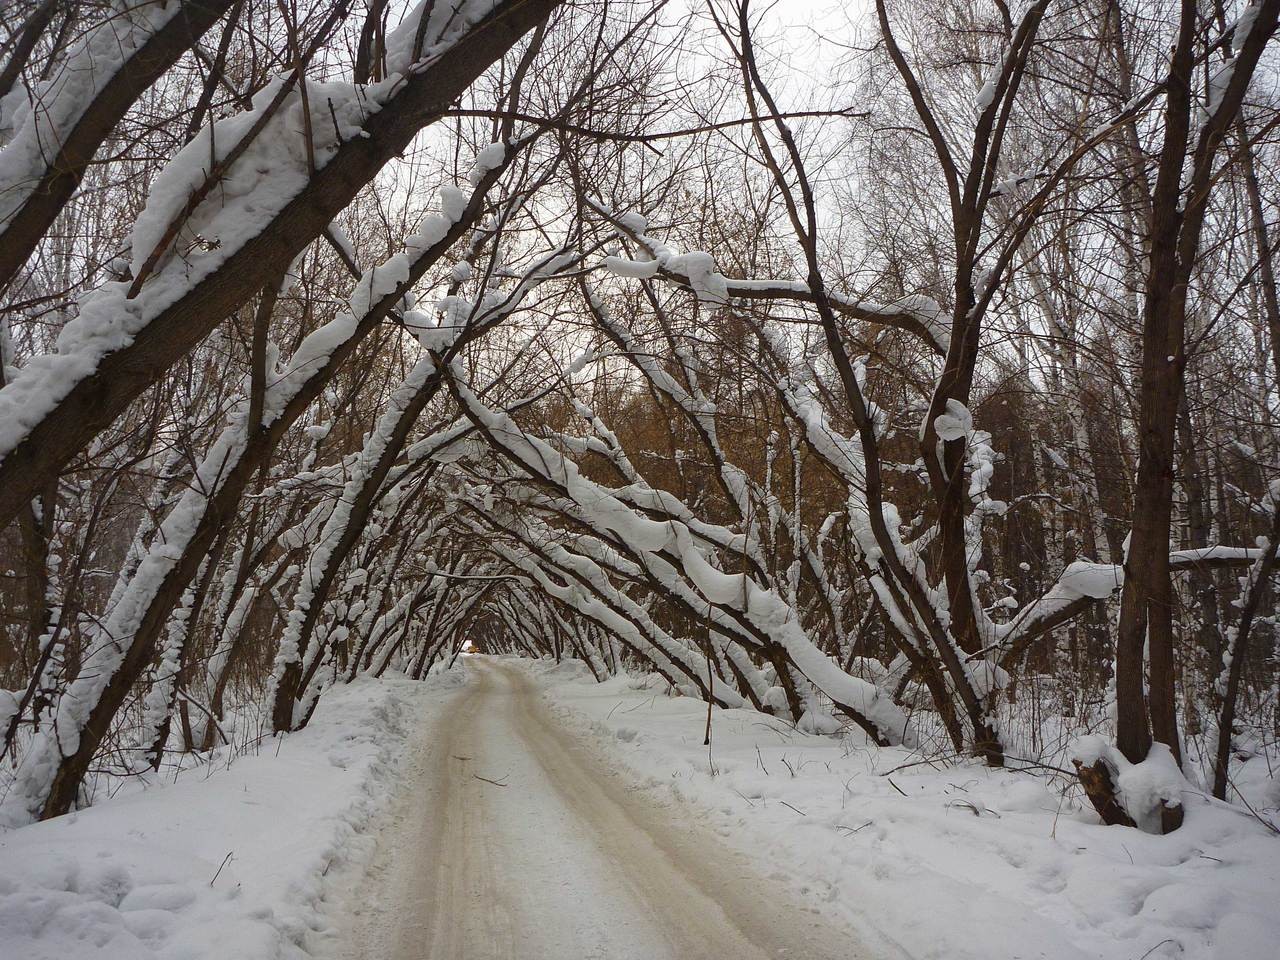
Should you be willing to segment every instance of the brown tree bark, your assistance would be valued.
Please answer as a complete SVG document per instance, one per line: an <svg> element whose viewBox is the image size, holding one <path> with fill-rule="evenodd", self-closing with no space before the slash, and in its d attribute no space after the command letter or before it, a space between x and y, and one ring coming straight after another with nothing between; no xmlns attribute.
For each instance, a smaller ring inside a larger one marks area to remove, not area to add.
<svg viewBox="0 0 1280 960"><path fill-rule="evenodd" d="M497 179L494 171L478 186L460 221L436 244L423 253L411 269L409 279L378 301L358 320L355 333L332 351L327 360L309 377L270 424L245 424L251 432L244 450L206 506L195 531L179 559L164 578L142 617L121 663L83 725L76 751L62 758L40 813L42 820L68 812L74 804L82 780L100 744L133 685L154 656L159 633L209 551L219 530L234 522L238 506L249 483L266 462L284 434L321 393L358 344L401 301L411 285L460 237L479 216L485 191Z"/></svg>
<svg viewBox="0 0 1280 960"><path fill-rule="evenodd" d="M63 140L40 180L31 188L26 201L0 229L0 289L4 288L21 268L73 194L98 149L137 99L166 71L175 64L226 11L234 0L181 0L183 8L129 57L86 107L80 119ZM6 67L20 65L15 56ZM6 91L0 85L0 97ZM56 8L57 2L45 5Z"/></svg>
<svg viewBox="0 0 1280 960"><path fill-rule="evenodd" d="M316 238L388 161L400 154L422 128L440 118L466 88L530 29L547 18L562 0L504 0L441 57L407 79L403 90L365 122L366 135L349 139L265 228L153 319L129 345L104 356L94 372L78 381L65 396L0 463L0 526L7 524L38 491L43 479L58 473L162 373L203 339L213 328L284 271L299 251Z"/></svg>
<svg viewBox="0 0 1280 960"><path fill-rule="evenodd" d="M1141 335L1142 347L1138 421L1139 459L1117 641L1117 747L1131 763L1144 761L1154 740L1168 745L1176 761L1181 759L1176 713L1172 583L1169 556L1173 495L1176 413L1182 400L1186 367L1186 322L1188 287L1199 252L1199 243L1219 144L1235 117L1262 50L1275 30L1278 0L1261 0L1253 27L1241 47L1229 82L1215 109L1190 143L1192 110L1198 108L1191 88L1199 22L1195 0L1183 0L1178 33L1167 80L1164 133L1152 199ZM1166 819L1165 829L1177 828L1181 808L1174 808ZM1149 665L1147 689L1143 689L1144 647ZM1184 174L1190 160L1190 174L1184 189Z"/></svg>

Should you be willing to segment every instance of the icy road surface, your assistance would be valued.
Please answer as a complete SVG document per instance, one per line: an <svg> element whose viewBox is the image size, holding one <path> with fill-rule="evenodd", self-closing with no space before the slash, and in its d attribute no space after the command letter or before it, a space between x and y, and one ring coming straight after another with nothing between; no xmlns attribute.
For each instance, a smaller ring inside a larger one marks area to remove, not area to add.
<svg viewBox="0 0 1280 960"><path fill-rule="evenodd" d="M477 657L470 661L474 677L457 696L407 764L407 776L378 837L378 848L365 877L354 886L342 956L372 960L760 960L764 958L867 960L850 934L830 928L779 884L759 875L742 855L729 850L696 824L669 822L671 810L633 796L543 708L537 688L519 669Z"/></svg>

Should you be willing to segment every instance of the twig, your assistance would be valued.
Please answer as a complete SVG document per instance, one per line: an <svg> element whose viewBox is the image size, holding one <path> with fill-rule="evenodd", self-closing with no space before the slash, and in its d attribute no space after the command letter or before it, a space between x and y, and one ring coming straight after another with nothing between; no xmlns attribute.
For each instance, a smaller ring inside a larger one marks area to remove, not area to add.
<svg viewBox="0 0 1280 960"><path fill-rule="evenodd" d="M1015 761L1026 765L1025 768L1036 768L1048 770L1076 779L1078 775L1074 772L1056 766L1023 758L1006 755L1006 761ZM1008 768L1016 772L1020 772L1023 768Z"/></svg>
<svg viewBox="0 0 1280 960"><path fill-rule="evenodd" d="M927 758L916 761L903 763L879 775L886 777L895 772L917 766L922 765L928 765L933 769L937 769L935 760L946 758Z"/></svg>
<svg viewBox="0 0 1280 960"><path fill-rule="evenodd" d="M640 708L642 706L650 705L656 700L657 694L655 694L648 700L638 704L623 711L624 713L628 713Z"/></svg>
<svg viewBox="0 0 1280 960"><path fill-rule="evenodd" d="M871 825L874 821L869 820L856 828L841 824L836 824L834 825L837 830L847 831L844 836L850 836Z"/></svg>
<svg viewBox="0 0 1280 960"><path fill-rule="evenodd" d="M1274 833L1280 834L1280 828L1261 816L1248 801L1236 785L1232 779L1228 778L1229 784L1252 816L1261 824Z"/></svg>
<svg viewBox="0 0 1280 960"><path fill-rule="evenodd" d="M220 865L214 876L211 880L209 885L212 887L225 866L233 858L233 851L228 853Z"/></svg>

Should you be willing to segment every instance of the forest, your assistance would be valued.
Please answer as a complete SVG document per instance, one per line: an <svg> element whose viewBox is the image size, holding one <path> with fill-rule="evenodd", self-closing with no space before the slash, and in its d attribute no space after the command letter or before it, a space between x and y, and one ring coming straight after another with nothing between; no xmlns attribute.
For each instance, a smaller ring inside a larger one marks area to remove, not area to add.
<svg viewBox="0 0 1280 960"><path fill-rule="evenodd" d="M1280 0L874 0L852 5L747 0L5 0L0 28L0 822L11 831L97 805L128 785L297 735L342 688L373 677L423 680L475 654L583 664L594 681L654 675L655 690L702 705L710 743L712 711L747 711L806 735L851 738L931 764L1049 773L1098 823L1175 835L1193 796L1223 802L1267 832L1280 832L1280 287L1280 67L1275 40Z"/></svg>

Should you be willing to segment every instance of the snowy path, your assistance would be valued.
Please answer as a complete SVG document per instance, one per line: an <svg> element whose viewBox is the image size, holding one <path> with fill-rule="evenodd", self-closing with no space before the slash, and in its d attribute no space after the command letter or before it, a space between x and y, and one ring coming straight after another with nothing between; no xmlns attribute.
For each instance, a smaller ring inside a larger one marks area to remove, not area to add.
<svg viewBox="0 0 1280 960"><path fill-rule="evenodd" d="M405 781L378 838L378 849L364 879L356 884L342 956L380 960L589 960L635 960L787 957L808 960L867 958L848 933L833 931L775 882L757 875L743 855L731 851L695 825L668 823L668 811L632 795L570 736L542 706L536 686L517 668L475 657L474 675L408 762Z"/></svg>

